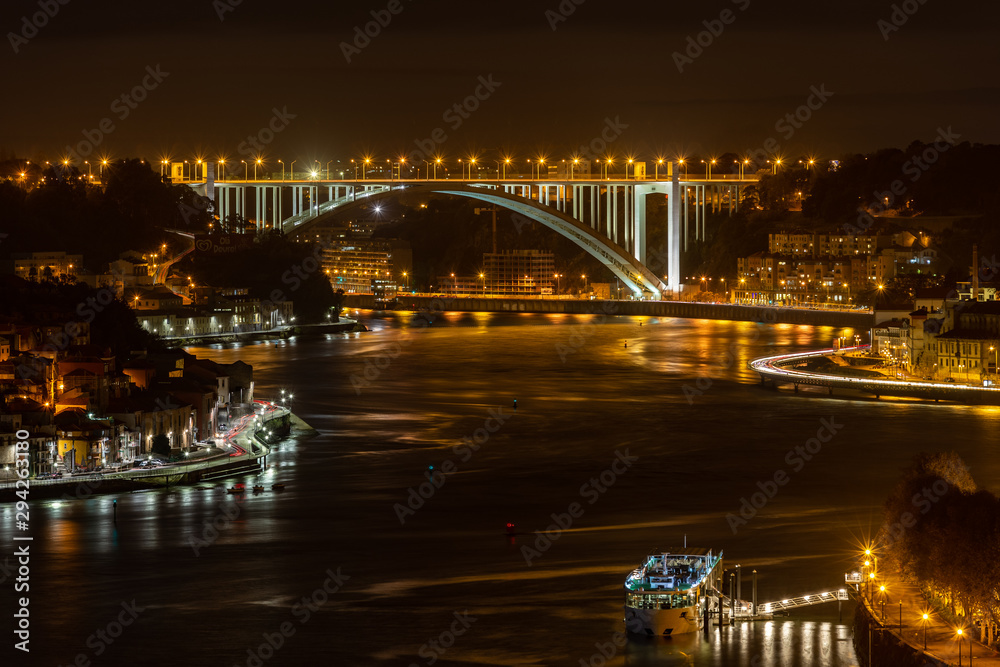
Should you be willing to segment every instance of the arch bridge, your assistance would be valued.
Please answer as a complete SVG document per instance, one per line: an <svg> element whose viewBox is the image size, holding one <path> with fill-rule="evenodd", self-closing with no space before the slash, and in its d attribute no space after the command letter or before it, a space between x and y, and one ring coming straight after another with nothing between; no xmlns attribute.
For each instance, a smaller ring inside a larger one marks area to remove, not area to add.
<svg viewBox="0 0 1000 667"><path fill-rule="evenodd" d="M428 192L469 198L502 207L552 229L594 256L630 289L636 298L659 300L680 290L680 255L688 246L692 224L694 240L706 239L706 213L727 210L730 215L737 209L741 187L756 182L756 178L689 179L681 176L675 162L666 165L665 178L606 178L394 179L262 181L208 181L189 184L214 202L214 210L221 220L234 213L257 223L259 230L274 226L293 236L307 233L326 215L346 207L404 193ZM653 193L666 196L668 204L667 238L651 243L646 230L646 198Z"/></svg>

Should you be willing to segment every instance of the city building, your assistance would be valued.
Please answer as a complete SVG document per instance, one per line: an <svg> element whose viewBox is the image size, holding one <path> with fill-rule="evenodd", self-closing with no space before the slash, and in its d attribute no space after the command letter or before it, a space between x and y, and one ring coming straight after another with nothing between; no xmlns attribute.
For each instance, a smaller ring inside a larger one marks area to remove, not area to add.
<svg viewBox="0 0 1000 667"><path fill-rule="evenodd" d="M483 280L486 294L503 295L527 295L552 294L556 285L555 270L555 258L553 253L539 250L512 250L496 253L483 253Z"/></svg>
<svg viewBox="0 0 1000 667"><path fill-rule="evenodd" d="M11 253L11 267L14 274L23 279L38 282L49 280L64 280L83 270L83 255L69 254L63 251L48 251L50 252Z"/></svg>

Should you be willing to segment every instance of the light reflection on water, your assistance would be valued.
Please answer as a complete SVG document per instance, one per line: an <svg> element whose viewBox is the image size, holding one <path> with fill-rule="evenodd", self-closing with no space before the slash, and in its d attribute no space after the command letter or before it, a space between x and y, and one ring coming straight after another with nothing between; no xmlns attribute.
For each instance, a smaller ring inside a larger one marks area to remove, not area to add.
<svg viewBox="0 0 1000 667"><path fill-rule="evenodd" d="M123 600L149 607L103 658L105 665L142 655L142 665L246 664L247 650L291 617L292 606L322 585L327 569L341 567L352 579L305 623L267 665L297 665L320 659L340 665L428 664L420 648L448 628L453 612L467 610L478 619L435 664L580 664L622 628L622 579L653 548L690 543L724 549L729 563L758 569L761 601L840 587L859 539L881 520L881 503L902 465L918 450L958 448L983 486L998 491L1000 464L992 443L1000 409L834 399L761 390L745 362L766 354L827 345L850 330L654 318L442 313L430 324L408 312L368 319L371 333L323 336L273 345L214 346L193 351L225 363L240 358L254 366L258 393L294 390L293 410L321 433L316 438L292 437L270 459L263 481L284 481L288 489L235 499L224 490L238 481L252 486L254 476L178 488L68 501L33 501L33 606L39 635L51 639L37 650L53 664L69 664L94 629L112 619ZM828 605L795 612L793 616L662 641L634 641L615 653L608 665L855 665L850 640L851 609ZM845 428L734 536L726 516L785 464L786 452L815 434L820 419L834 416ZM641 458L529 567L520 551L580 494L580 485L607 468L619 448ZM394 508L448 459L458 468L402 526ZM466 462L452 449L483 424L491 409L513 415ZM404 339L408 344L358 393L350 378ZM215 522L218 536L196 554L190 542ZM0 542L9 543L11 506L0 507ZM520 535L511 540L503 534L505 521L516 522ZM229 523L219 520L221 506L240 509ZM110 504L118 498L117 523Z"/></svg>

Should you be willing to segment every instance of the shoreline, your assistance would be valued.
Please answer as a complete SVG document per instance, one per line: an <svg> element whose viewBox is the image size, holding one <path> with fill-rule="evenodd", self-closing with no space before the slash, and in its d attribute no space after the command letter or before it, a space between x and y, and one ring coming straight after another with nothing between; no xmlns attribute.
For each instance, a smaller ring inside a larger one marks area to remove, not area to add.
<svg viewBox="0 0 1000 667"><path fill-rule="evenodd" d="M868 348L867 345L854 348L816 350L807 352L758 358L749 362L747 366L760 375L760 385L776 390L781 386L793 385L795 393L799 393L800 387L817 387L826 389L826 393L809 392L815 396L820 396L848 398L860 396L877 400L884 396L935 402L946 401L964 404L991 405L1000 405L1000 387L975 386L953 382L913 379L896 379L886 376L859 377L804 370L795 367L816 358L823 357L845 356L848 351L859 352Z"/></svg>
<svg viewBox="0 0 1000 667"><path fill-rule="evenodd" d="M205 334L179 337L163 338L164 344L168 347L172 348L203 345L208 344L243 343L277 340L286 340L292 337L317 335L329 333L340 333L356 331L359 324L354 318L341 317L338 322L296 325L280 329L261 331L233 333Z"/></svg>
<svg viewBox="0 0 1000 667"><path fill-rule="evenodd" d="M231 456L221 449L216 453L191 462L181 462L161 468L147 469L135 469L119 472L89 474L57 479L28 479L28 490L31 498L49 500L54 499L81 500L92 496L131 492L176 486L218 482L234 476L256 473L263 471L267 456L272 452L273 443L264 442L254 434L248 435L241 433L232 439L248 453L237 456ZM295 431L310 437L319 433L289 410L287 431L282 435L281 440ZM16 480L0 482L0 504L16 501L20 499L16 494L18 490ZM256 447L259 451L253 454L251 447Z"/></svg>

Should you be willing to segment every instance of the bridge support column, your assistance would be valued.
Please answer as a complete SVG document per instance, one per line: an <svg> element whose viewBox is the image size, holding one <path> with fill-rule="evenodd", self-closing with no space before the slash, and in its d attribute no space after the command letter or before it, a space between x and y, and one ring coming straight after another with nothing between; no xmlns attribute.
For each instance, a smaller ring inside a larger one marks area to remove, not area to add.
<svg viewBox="0 0 1000 667"><path fill-rule="evenodd" d="M690 202L690 187L685 185L683 199L684 197L683 224L683 248L685 252L688 250L689 226L689 213L691 205Z"/></svg>
<svg viewBox="0 0 1000 667"><path fill-rule="evenodd" d="M612 199L611 203L612 219L611 217L612 225L612 233L610 237L615 243L618 243L618 215L617 198L618 186L612 186Z"/></svg>
<svg viewBox="0 0 1000 667"><path fill-rule="evenodd" d="M672 292L673 298L677 298L680 290L680 223L681 201L681 188L679 182L678 164L672 162L667 164L671 179L668 197L668 214L667 245L668 258L667 265L667 279L668 289Z"/></svg>

